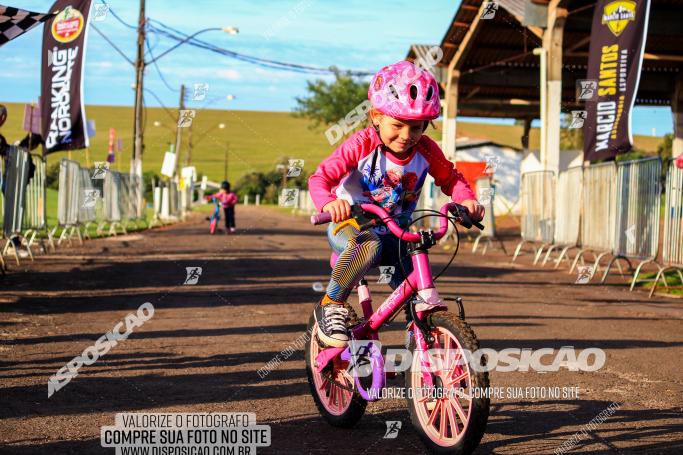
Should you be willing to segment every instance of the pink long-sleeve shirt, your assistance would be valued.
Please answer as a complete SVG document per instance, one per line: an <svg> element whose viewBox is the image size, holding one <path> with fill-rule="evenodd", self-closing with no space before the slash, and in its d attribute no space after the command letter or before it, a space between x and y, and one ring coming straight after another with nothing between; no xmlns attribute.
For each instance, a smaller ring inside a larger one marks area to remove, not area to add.
<svg viewBox="0 0 683 455"><path fill-rule="evenodd" d="M234 192L226 193L228 192L219 191L211 196L212 200L214 198L220 201L222 208L232 207L237 204L238 200L237 196Z"/></svg>
<svg viewBox="0 0 683 455"><path fill-rule="evenodd" d="M427 174L433 177L436 185L455 202L476 198L471 188L461 173L456 170L453 163L447 160L440 148L431 138L423 135L405 159L400 160L384 146L374 128L368 127L350 137L330 156L321 163L308 182L311 198L320 212L327 203L339 198L347 200L350 204L371 203L381 206L404 227L408 224L411 214L415 209ZM371 171L373 156L376 152L375 172ZM373 228L379 234L386 232L386 228Z"/></svg>

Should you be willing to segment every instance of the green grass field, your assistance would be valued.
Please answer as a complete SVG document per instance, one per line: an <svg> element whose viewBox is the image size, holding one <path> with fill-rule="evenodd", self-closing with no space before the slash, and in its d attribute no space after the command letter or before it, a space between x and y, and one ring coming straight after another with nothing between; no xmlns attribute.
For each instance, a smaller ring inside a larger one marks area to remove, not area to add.
<svg viewBox="0 0 683 455"><path fill-rule="evenodd" d="M335 149L328 142L322 129L313 131L308 120L294 117L290 113L245 111L211 110L198 110L192 128L193 143L192 164L213 180L222 180L225 147L229 144L229 180L234 182L243 174L252 171L268 171L273 169L279 157L286 156L305 160L305 169L311 171ZM97 106L86 106L87 117L96 121L97 135L92 139L89 154L90 162L105 160L107 155L108 128L115 128L124 145L124 151L119 155L112 169L128 171L132 142L133 111L131 107ZM159 172L165 151L170 143L175 141L175 122L163 108L147 108L143 170ZM486 138L505 145L519 147L523 127L512 125L499 125L459 122L457 128L458 135L474 138ZM26 135L21 130L23 115L23 104L6 103L9 113L7 122L0 131L10 143ZM635 136L636 147L654 151L661 138ZM187 158L189 129L185 129L181 154L182 163ZM539 133L537 129L531 129L530 148L537 148ZM73 159L86 164L85 150L71 153ZM48 156L48 165L68 155L65 151ZM437 130L430 128L428 134L437 140L441 138L440 123ZM220 123L226 124L224 129L215 128ZM160 122L161 126L154 127L154 121Z"/></svg>

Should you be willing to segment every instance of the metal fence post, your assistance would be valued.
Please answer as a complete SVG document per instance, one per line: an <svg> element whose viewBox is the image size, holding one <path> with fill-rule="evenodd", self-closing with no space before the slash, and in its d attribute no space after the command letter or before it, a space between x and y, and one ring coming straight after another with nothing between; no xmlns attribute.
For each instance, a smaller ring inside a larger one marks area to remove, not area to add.
<svg viewBox="0 0 683 455"><path fill-rule="evenodd" d="M678 168L673 161L670 161L667 173L666 182L664 229L662 255L662 265L655 278L649 296L653 296L660 278L665 286L668 287L666 280L666 272L675 271L678 275L679 279L683 284L683 168Z"/></svg>
<svg viewBox="0 0 683 455"><path fill-rule="evenodd" d="M617 168L615 162L609 162L589 166L584 169L582 190L583 200L583 212L581 218L581 247L570 267L569 273L573 272L579 261L583 264L585 254L589 252L593 254L595 261L593 267L594 274L598 271L600 263L603 257L611 253L613 246L613 241L616 218L616 192Z"/></svg>
<svg viewBox="0 0 683 455"><path fill-rule="evenodd" d="M630 270L634 270L630 259L641 260L640 264L636 267L631 283L630 290L632 290L644 265L655 262L658 250L661 195L661 186L660 181L662 161L659 157L636 160L617 163L617 210L612 252L613 256L608 263L602 278L601 283L605 282L612 264L616 263L623 275L621 268L617 261L624 260L629 266Z"/></svg>
<svg viewBox="0 0 683 455"><path fill-rule="evenodd" d="M485 229L479 233L473 244L472 252L475 253L480 242L486 241L482 250L482 254L486 253L489 246L493 245L492 240L497 240L503 251L507 254L505 246L501 240L496 237L494 208L495 194L495 186L492 181L492 177L481 177L476 180L477 197L479 201L484 207L484 219L481 221Z"/></svg>
<svg viewBox="0 0 683 455"><path fill-rule="evenodd" d="M2 183L4 198L3 229L3 235L7 240L2 252L3 257L11 250L18 266L20 264L18 252L18 248L23 245L21 236L28 179L29 165L30 155L26 149L10 145L8 153L6 178ZM29 257L33 260L31 250L27 247ZM14 240L18 239L19 245L15 245Z"/></svg>
<svg viewBox="0 0 683 455"><path fill-rule="evenodd" d="M521 233L522 239L518 244L512 259L513 263L526 243L530 244L534 252L534 265L538 262L544 249L553 243L555 219L555 176L553 171L536 171L522 174L521 193L520 198L522 202L522 226ZM537 248L534 244L539 244Z"/></svg>
<svg viewBox="0 0 683 455"><path fill-rule="evenodd" d="M543 260L542 266L548 261L553 250L561 248L559 255L555 259L555 268L557 269L566 255L569 261L567 254L570 249L578 247L580 227L580 219L582 199L582 182L583 170L581 166L571 168L564 172L562 172L558 175L556 192L554 243L548 249Z"/></svg>

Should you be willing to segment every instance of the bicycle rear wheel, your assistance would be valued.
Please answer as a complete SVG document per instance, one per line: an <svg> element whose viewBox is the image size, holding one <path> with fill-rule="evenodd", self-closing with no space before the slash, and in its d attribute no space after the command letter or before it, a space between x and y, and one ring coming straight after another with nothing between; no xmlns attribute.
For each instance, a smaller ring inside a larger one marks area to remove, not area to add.
<svg viewBox="0 0 683 455"><path fill-rule="evenodd" d="M310 336L307 343L305 353L306 369L309 385L316 405L320 413L330 425L341 427L352 427L360 420L364 413L367 403L357 392L349 390L343 387L353 388L353 379L347 371L348 362L342 361L338 358L331 362L322 372L318 372L315 366L315 360L320 351L324 349L320 347L317 338L317 324L312 313L308 325L308 332Z"/></svg>
<svg viewBox="0 0 683 455"><path fill-rule="evenodd" d="M430 452L441 454L470 454L476 448L484 434L488 419L490 399L473 396L475 390L487 390L489 386L488 373L475 371L466 360L460 361L463 357L463 350L476 351L479 347L478 340L469 325L454 314L447 312L439 312L429 316L434 327L431 333L435 340L429 362L436 365L432 372L435 384L435 389L426 390L420 362L422 353L415 350L415 340L411 340L410 350L413 355L411 369L405 376L408 406L413 425Z"/></svg>

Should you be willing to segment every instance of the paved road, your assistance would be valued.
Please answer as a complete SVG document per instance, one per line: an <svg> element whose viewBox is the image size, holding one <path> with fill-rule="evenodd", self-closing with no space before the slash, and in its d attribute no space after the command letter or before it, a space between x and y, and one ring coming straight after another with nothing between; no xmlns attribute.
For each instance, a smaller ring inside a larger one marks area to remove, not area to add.
<svg viewBox="0 0 683 455"><path fill-rule="evenodd" d="M0 453L27 454L114 453L99 446L100 426L113 425L116 412L255 412L259 423L272 425L272 446L258 453L421 453L422 447L409 422L404 400L387 400L369 405L359 427L350 431L332 428L321 420L309 394L302 351L298 350L262 380L256 371L303 336L311 305L321 296L311 288L315 281L327 281L329 249L322 228L308 226L304 218L269 209L238 208L239 236L206 236L206 221L197 214L188 222L143 233L86 242L83 247L61 248L57 253L37 258L26 272L13 272L4 279L0 294ZM648 298L643 292L631 293L616 279L606 286L576 286L568 273L531 267L526 257L513 266L501 252L473 257L464 246L454 265L438 283L441 294L464 296L468 319L485 348L600 347L608 353L605 366L597 372L491 373L491 385L502 387L578 387L579 398L512 396L493 400L489 424L478 453L543 454L552 453L610 405L616 412L595 429L584 434L571 453L681 453L683 446L683 323L683 300ZM81 367L79 375L48 399L48 378L146 301L154 304L154 316L92 365ZM384 345L401 345L403 338L402 325L396 321L383 336ZM404 422L397 439L383 439L386 420ZM187 267L203 267L197 285L183 285ZM448 253L438 246L432 255L434 265L445 264ZM386 297L388 289L374 283L375 296Z"/></svg>

